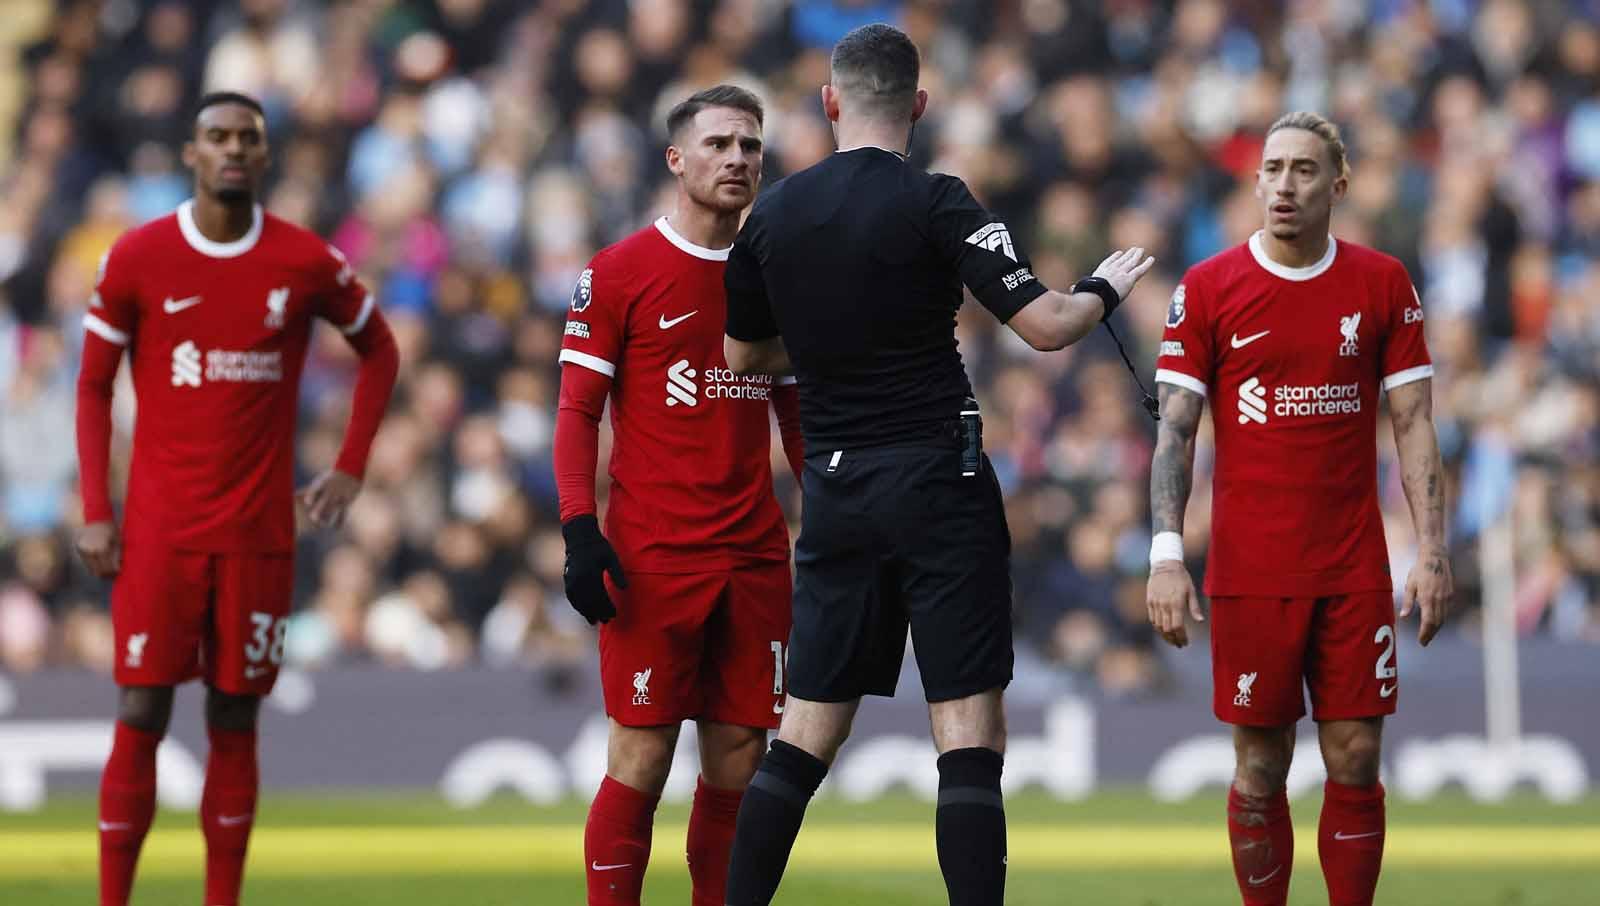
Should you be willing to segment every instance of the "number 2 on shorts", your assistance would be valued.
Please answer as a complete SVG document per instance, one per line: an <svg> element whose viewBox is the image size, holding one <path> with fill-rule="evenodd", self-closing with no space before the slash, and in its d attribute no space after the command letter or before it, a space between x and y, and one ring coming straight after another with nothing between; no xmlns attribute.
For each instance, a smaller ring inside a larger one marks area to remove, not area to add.
<svg viewBox="0 0 1600 906"><path fill-rule="evenodd" d="M1383 625L1377 631L1374 638L1374 643L1386 646L1380 654L1375 664L1375 677L1380 680L1387 680L1395 678L1397 671L1393 664L1395 641L1394 627L1387 625Z"/></svg>

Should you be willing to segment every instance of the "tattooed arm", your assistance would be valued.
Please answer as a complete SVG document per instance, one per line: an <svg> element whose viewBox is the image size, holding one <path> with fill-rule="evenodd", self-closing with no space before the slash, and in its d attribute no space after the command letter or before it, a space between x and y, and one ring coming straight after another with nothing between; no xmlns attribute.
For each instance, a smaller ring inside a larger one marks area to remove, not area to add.
<svg viewBox="0 0 1600 906"><path fill-rule="evenodd" d="M1453 591L1453 582L1446 544L1445 500L1442 464L1431 414L1431 379L1422 379L1392 388L1387 394L1404 488L1419 545L1419 556L1407 579L1401 617L1408 616L1415 605L1421 608L1420 643L1427 645L1448 615Z"/></svg>
<svg viewBox="0 0 1600 906"><path fill-rule="evenodd" d="M1181 536L1185 510L1191 490L1195 440L1204 403L1202 394L1163 382L1159 388L1161 418L1151 470L1151 504L1154 534L1170 532ZM1147 591L1147 608L1152 624L1170 644L1183 648L1188 642L1184 620L1185 610L1198 622L1205 619L1192 580L1182 559L1158 559L1154 555Z"/></svg>
<svg viewBox="0 0 1600 906"><path fill-rule="evenodd" d="M1158 389L1161 416L1151 472L1151 504L1154 531L1182 533L1184 515L1191 489L1195 441L1205 397L1190 390L1164 383Z"/></svg>

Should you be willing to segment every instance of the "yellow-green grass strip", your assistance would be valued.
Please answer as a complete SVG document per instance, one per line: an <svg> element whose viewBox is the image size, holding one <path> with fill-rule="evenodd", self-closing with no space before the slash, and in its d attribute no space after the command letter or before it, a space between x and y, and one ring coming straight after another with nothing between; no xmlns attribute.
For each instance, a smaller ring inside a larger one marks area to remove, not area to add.
<svg viewBox="0 0 1600 906"><path fill-rule="evenodd" d="M251 839L248 872L253 877L431 875L461 872L511 874L582 870L581 826L461 827L376 826L360 828L260 827ZM1225 866L1229 857L1224 829L1187 826L1114 826L1088 827L1024 825L1009 829L1009 864L1012 871L1108 869L1176 869ZM1600 827L1524 826L1511 828L1408 825L1390 830L1385 853L1385 866L1448 866L1489 868L1527 866L1600 868ZM797 870L822 873L937 869L931 821L927 827L907 824L824 825L804 828L789 864ZM0 878L65 878L94 873L96 866L96 835L91 831L0 831ZM139 870L141 876L183 877L197 874L203 863L203 842L198 829L161 829L147 837ZM658 825L652 871L681 871L682 824ZM1300 840L1315 841L1316 828L1304 825L1295 831Z"/></svg>

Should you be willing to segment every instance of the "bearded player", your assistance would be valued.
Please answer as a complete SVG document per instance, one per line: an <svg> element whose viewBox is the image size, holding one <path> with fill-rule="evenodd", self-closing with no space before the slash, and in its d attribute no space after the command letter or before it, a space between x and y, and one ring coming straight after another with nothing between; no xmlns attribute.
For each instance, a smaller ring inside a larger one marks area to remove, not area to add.
<svg viewBox="0 0 1600 906"><path fill-rule="evenodd" d="M170 720L175 685L199 676L207 685L205 712L210 746L199 817L206 845L205 905L237 905L258 788L256 729L260 701L273 687L282 660L291 596L296 497L292 484L298 385L315 317L332 323L361 357L350 420L336 465L298 495L314 525L336 525L359 490L368 452L396 377L398 350L380 312L339 253L313 234L263 212L256 200L269 158L262 106L244 94L220 93L202 97L182 159L194 172L194 197L171 214L123 234L104 260L85 323L83 362L78 387L77 440L85 523L76 544L91 570L111 579L119 704L112 748L102 779L99 810L101 906L127 904L140 851L156 802L156 751ZM111 505L108 478L113 380L126 352L138 402L129 482L120 530Z"/></svg>
<svg viewBox="0 0 1600 906"><path fill-rule="evenodd" d="M1246 243L1192 267L1179 285L1169 310L1157 373L1163 417L1152 467L1153 542L1147 600L1151 622L1173 646L1186 645L1185 611L1204 619L1183 558L1182 521L1191 483L1195 436L1205 398L1212 399L1216 450L1212 533L1205 589L1211 600L1214 711L1233 727L1237 760L1227 811L1234 868L1244 904L1270 906L1287 902L1294 840L1285 790L1298 720L1305 713L1302 683L1308 688L1328 777L1318 833L1319 854L1332 906L1372 904L1386 835L1384 789L1379 780L1380 730L1399 699L1393 595L1377 493L1376 438L1380 393L1386 395L1407 499L1421 549L1407 582L1401 617L1420 605L1420 643L1427 645L1447 615L1452 591L1440 457L1431 416L1431 364L1424 340L1422 305L1402 265L1393 258L1330 236L1331 211L1348 189L1345 150L1336 126L1314 113L1294 113L1277 120L1267 135L1256 191L1264 207L1265 227Z"/></svg>
<svg viewBox="0 0 1600 906"><path fill-rule="evenodd" d="M726 303L722 274L744 210L754 199L762 164L762 107L754 94L720 85L689 97L669 113L666 164L679 183L673 213L595 256L575 288L560 361L564 363L555 443L568 599L592 623L598 622L603 692L610 725L606 775L591 807L584 837L589 904L637 906L649 857L653 819L683 719L696 719L702 766L688 829L687 851L695 906L723 906L729 852L741 798L764 753L767 731L777 727L784 704L784 657L790 626L789 544L786 526L772 489L769 409L776 408L787 459L798 479L801 469L797 395L792 383L778 384L769 376L736 377L726 368L722 337ZM594 489L599 421L609 396L614 437L605 533L597 521Z"/></svg>

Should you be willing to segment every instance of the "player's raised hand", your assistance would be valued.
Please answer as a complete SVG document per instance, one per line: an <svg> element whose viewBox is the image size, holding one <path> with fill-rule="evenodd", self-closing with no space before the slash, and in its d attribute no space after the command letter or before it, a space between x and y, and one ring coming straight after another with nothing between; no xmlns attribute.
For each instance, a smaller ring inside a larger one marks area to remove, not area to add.
<svg viewBox="0 0 1600 906"><path fill-rule="evenodd" d="M1129 249L1113 252L1094 271L1093 276L1100 277L1109 282L1118 295L1119 299L1126 300L1130 291L1142 276L1154 266L1155 258L1147 255L1142 247L1134 247Z"/></svg>
<svg viewBox="0 0 1600 906"><path fill-rule="evenodd" d="M337 470L330 470L320 475L296 495L303 506L312 524L320 528L336 527L342 523L348 508L360 491L361 480Z"/></svg>
<svg viewBox="0 0 1600 906"><path fill-rule="evenodd" d="M86 524L79 529L76 538L76 545L79 555L91 571L101 578L110 579L120 571L121 557L121 542L116 524L110 520Z"/></svg>
<svg viewBox="0 0 1600 906"><path fill-rule="evenodd" d="M1409 617L1413 609L1420 605L1419 643L1424 646L1428 645L1447 617L1452 603L1453 591L1453 578L1447 552L1442 548L1426 548L1419 553L1418 559L1409 572L1400 615L1402 619Z"/></svg>
<svg viewBox="0 0 1600 906"><path fill-rule="evenodd" d="M628 588L620 561L613 548L601 533L596 516L586 513L562 523L562 532L566 545L566 555L563 575L566 596L574 608L591 624L607 622L616 615L616 609L604 584L604 576L608 573L619 588Z"/></svg>
<svg viewBox="0 0 1600 906"><path fill-rule="evenodd" d="M1205 618L1194 585L1186 567L1180 560L1169 560L1157 564L1152 570L1147 586L1147 607L1150 620L1153 626L1169 644L1182 649L1188 644L1185 622L1185 611L1197 622L1204 622Z"/></svg>

